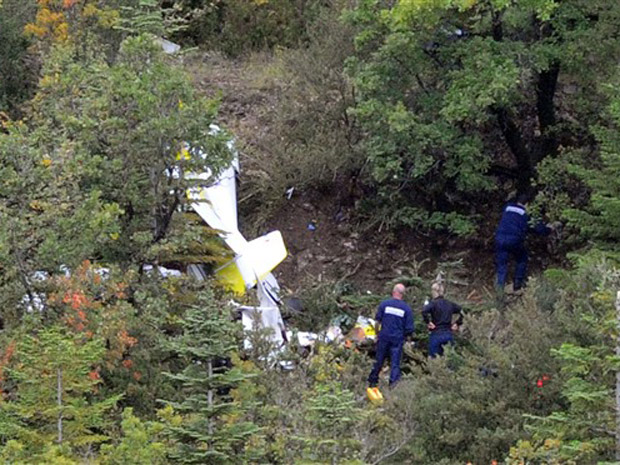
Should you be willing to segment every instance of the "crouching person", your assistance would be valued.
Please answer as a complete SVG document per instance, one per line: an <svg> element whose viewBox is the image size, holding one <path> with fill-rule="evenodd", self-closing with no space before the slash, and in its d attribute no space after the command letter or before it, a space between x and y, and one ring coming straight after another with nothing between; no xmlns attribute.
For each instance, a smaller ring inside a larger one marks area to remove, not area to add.
<svg viewBox="0 0 620 465"><path fill-rule="evenodd" d="M404 285L399 283L394 286L392 293L392 298L385 300L379 305L376 317L377 325L379 326L376 353L376 361L368 378L369 387L377 387L379 374L386 358L389 358L391 367L389 383L393 387L401 377L400 365L403 351L403 347L406 337L412 334L414 330L413 310L403 301L406 289Z"/></svg>

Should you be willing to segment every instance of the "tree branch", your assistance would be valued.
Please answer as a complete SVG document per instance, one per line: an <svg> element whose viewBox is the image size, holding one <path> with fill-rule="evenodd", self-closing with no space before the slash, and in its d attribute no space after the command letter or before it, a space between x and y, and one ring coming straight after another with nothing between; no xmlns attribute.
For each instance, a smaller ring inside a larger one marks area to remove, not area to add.
<svg viewBox="0 0 620 465"><path fill-rule="evenodd" d="M503 29L502 16L501 12L493 11L492 14L492 36L494 40L499 42L503 41Z"/></svg>
<svg viewBox="0 0 620 465"><path fill-rule="evenodd" d="M533 169L531 157L523 140L521 132L505 108L500 108L495 110L500 129L508 146L515 157L517 165L517 171L518 191L523 192L529 190L530 185L530 181L533 175Z"/></svg>
<svg viewBox="0 0 620 465"><path fill-rule="evenodd" d="M538 79L536 90L537 98L537 113L541 134L535 155L537 162L541 160L548 155L553 154L557 151L558 145L557 137L552 133L553 127L556 123L556 116L554 102L555 95L560 69L559 63L555 60L547 70L540 72Z"/></svg>

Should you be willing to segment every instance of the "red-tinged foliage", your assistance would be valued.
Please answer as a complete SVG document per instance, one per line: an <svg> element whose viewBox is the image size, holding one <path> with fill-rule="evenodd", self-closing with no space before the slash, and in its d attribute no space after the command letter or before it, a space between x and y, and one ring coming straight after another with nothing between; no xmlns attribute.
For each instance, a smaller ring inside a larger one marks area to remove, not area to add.
<svg viewBox="0 0 620 465"><path fill-rule="evenodd" d="M3 393L2 385L4 382L4 378L3 374L4 368L10 361L15 352L16 345L16 341L11 341L8 345L6 349L0 358L0 397Z"/></svg>
<svg viewBox="0 0 620 465"><path fill-rule="evenodd" d="M71 276L64 276L52 280L52 290L48 299L48 304L59 313L62 320L73 332L83 335L85 340L89 340L95 337L100 337L107 341L108 348L105 359L106 368L112 370L118 367L126 357L128 351L138 343L138 339L131 335L128 325L128 315L131 311L131 306L127 301L130 293L128 284L112 274L106 279L102 278L102 270L92 265L89 261L85 261L78 269L74 270Z"/></svg>
<svg viewBox="0 0 620 465"><path fill-rule="evenodd" d="M132 337L124 330L123 330L118 333L118 337L120 341L122 341L125 346L130 347L134 346L138 342L136 338Z"/></svg>

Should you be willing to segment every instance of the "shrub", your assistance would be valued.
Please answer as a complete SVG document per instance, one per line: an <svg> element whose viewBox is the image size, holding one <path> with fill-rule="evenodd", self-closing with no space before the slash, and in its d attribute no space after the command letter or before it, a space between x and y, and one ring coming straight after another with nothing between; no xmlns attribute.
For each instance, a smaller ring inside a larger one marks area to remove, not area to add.
<svg viewBox="0 0 620 465"><path fill-rule="evenodd" d="M344 73L344 62L353 51L353 29L340 21L338 8L324 11L311 27L307 45L298 49L282 51L276 55L271 79L280 95L274 107L268 111L263 122L270 130L254 144L248 147L248 169L258 174L245 188L247 193L253 197L250 209L258 204L276 206L284 199L287 188L324 190L336 186L342 201L350 197L357 173L363 161L353 148L358 136L355 120L346 111L354 102L353 87Z"/></svg>
<svg viewBox="0 0 620 465"><path fill-rule="evenodd" d="M174 4L175 9L188 19L187 29L178 37L185 41L188 37L196 44L220 50L230 55L236 56L244 52L266 48L295 46L308 37L308 26L326 2L319 0L228 0L216 2L212 1L178 0Z"/></svg>
<svg viewBox="0 0 620 465"><path fill-rule="evenodd" d="M32 19L35 9L35 1L15 0L4 0L0 5L0 112L5 111L14 113L19 105L32 93L35 76L35 70L28 66L29 62L27 50L29 42L23 34L24 25Z"/></svg>

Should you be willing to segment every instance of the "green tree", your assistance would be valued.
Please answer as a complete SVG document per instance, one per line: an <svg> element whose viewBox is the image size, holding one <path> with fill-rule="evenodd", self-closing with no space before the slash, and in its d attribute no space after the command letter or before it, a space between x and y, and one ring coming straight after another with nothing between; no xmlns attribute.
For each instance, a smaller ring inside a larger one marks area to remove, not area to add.
<svg viewBox="0 0 620 465"><path fill-rule="evenodd" d="M494 189L499 180L506 192L511 189L528 190L540 161L570 146L580 147L586 139L573 138L573 134L589 134L589 126L597 120L592 115L601 108L601 95L592 93L593 83L610 77L620 52L617 42L609 40L609 31L620 29L618 4L611 2L534 0L525 2L510 2L491 0L453 0L442 2L364 0L349 16L360 29L356 42L357 52L349 67L357 85L359 103L352 109L366 132L361 144L369 163L372 184L376 185L378 195L372 207L376 217L391 224L423 225L464 234L472 232L471 204ZM583 54L585 44L597 44L595 53ZM558 96L571 81L572 88ZM556 111L561 102L563 113Z"/></svg>
<svg viewBox="0 0 620 465"><path fill-rule="evenodd" d="M12 449L28 456L28 463L45 463L43 457L51 453L55 444L66 459L84 457L90 453L93 446L107 440L106 431L110 422L109 413L120 397L97 398L96 392L101 381L98 369L105 350L102 340L78 336L59 326L54 326L35 331L31 334L21 334L15 345L14 353L4 371L3 386L6 398L0 405L0 440Z"/></svg>
<svg viewBox="0 0 620 465"><path fill-rule="evenodd" d="M530 288L530 294L503 314L493 309L467 315L467 337L458 337L456 350L439 359L431 360L425 365L411 366L412 377L403 380L396 390L393 411L405 410L410 402L413 432L410 438L394 457L395 464L413 455L418 463L456 464L461 463L489 463L503 458L518 438L527 438L524 414L547 415L557 404L557 363L551 356L550 351L561 339L561 330L550 311L543 304L544 300L535 296L541 290ZM536 383L545 376L553 380L540 389Z"/></svg>
<svg viewBox="0 0 620 465"><path fill-rule="evenodd" d="M130 463L134 465L163 465L167 463L165 445L163 442L157 440L163 429L163 424L155 422L143 422L133 414L133 408L128 408L123 411L121 424L123 436L116 444L106 444L102 446L100 457L102 465L125 465Z"/></svg>
<svg viewBox="0 0 620 465"><path fill-rule="evenodd" d="M564 214L570 224L578 228L584 238L596 248L603 249L607 256L613 256L616 260L620 260L619 250L620 238L620 137L618 131L620 127L620 84L616 78L613 83L606 86L610 101L607 111L608 121L596 129L596 133L600 148L598 160L591 160L587 163L574 163L569 167L569 171L578 176L590 191L589 203L578 208L565 209Z"/></svg>
<svg viewBox="0 0 620 465"><path fill-rule="evenodd" d="M610 341L616 340L618 333L617 311L615 307L615 300L620 281L619 271L608 264L585 259L573 273L554 272L554 280L560 290L558 309L562 308L565 313L563 325L565 329L564 342L552 350L553 356L559 361L561 368L558 378L561 382L562 407L545 416L527 415L527 428L531 433L531 439L519 442L511 451L509 464L518 464L524 462L535 464L593 464L612 462L616 455L616 410L614 391L619 360Z"/></svg>
<svg viewBox="0 0 620 465"><path fill-rule="evenodd" d="M177 11L187 19L187 27L177 36L180 40L219 49L231 55L238 55L251 50L280 47L295 47L307 39L309 27L320 11L328 8L329 3L316 0L228 0L221 1L204 0L174 0L170 11Z"/></svg>
<svg viewBox="0 0 620 465"><path fill-rule="evenodd" d="M338 383L329 383L327 384L317 384L307 397L304 403L303 416L305 420L303 423L306 427L306 435L296 438L303 443L302 456L297 459L296 463L360 464L362 444L355 434L355 429L360 426L365 412L358 406L353 393L347 389L343 389Z"/></svg>
<svg viewBox="0 0 620 465"><path fill-rule="evenodd" d="M62 51L47 64L46 76L33 103L33 122L50 136L49 144L54 144L54 134L64 134L88 155L89 174L82 179L81 187L85 190L98 193L107 203L117 205L122 212L118 224L121 241L111 242L98 252L103 259L128 264L155 261L159 258L152 248L165 242L173 218L187 201L187 188L209 181L188 181L184 173L209 171L214 174L231 159L225 143L227 138L224 132L217 133L210 126L215 117L217 103L197 96L189 78L170 62L152 36L142 35L124 40L116 63L110 66L99 59L87 64L76 63Z"/></svg>
<svg viewBox="0 0 620 465"><path fill-rule="evenodd" d="M11 114L15 113L19 104L28 97L34 86L34 74L31 67L35 64L29 62L27 53L28 41L22 34L24 25L30 20L34 13L34 1L4 0L0 5L0 112L7 111Z"/></svg>
<svg viewBox="0 0 620 465"><path fill-rule="evenodd" d="M187 188L210 181L188 181L183 174L190 172L216 172L231 159L225 133L211 128L217 105L196 95L189 78L169 61L151 36L143 35L125 40L116 63L108 64L102 54L85 61L76 59L71 45L54 47L46 63L38 91L32 102L28 122L9 122L0 137L1 180L0 215L4 226L0 234L0 259L3 270L3 299L12 300L11 310L25 294L32 305L36 292L33 274L37 269L57 274L62 263L73 269L87 258L119 263L125 268L177 258L190 251L207 262L215 247L205 239L215 234L203 225L180 214L187 202Z"/></svg>
<svg viewBox="0 0 620 465"><path fill-rule="evenodd" d="M181 415L181 421L169 425L169 433L176 448L170 455L177 463L192 464L212 463L233 464L246 463L248 454L252 453L251 444L260 433L260 428L243 417L248 406L234 400L230 392L253 377L239 367L226 367L226 360L234 354L240 342L240 326L232 321L226 307L216 300L212 292L206 290L195 305L188 310L182 321L183 333L170 343L171 351L182 359L185 368L178 373L170 373L170 378L179 388L180 400L167 402Z"/></svg>
<svg viewBox="0 0 620 465"><path fill-rule="evenodd" d="M58 274L61 263L73 268L86 258L95 256L98 248L112 241L112 236L120 231L117 222L120 212L118 206L102 201L99 190L89 191L81 187L88 165L88 155L78 146L66 138L59 137L52 146L42 142L48 135L36 128L32 130L22 123L10 123L6 128L6 133L0 134L0 184L2 191L0 195L0 216L3 226L0 236L0 262L3 272L0 278L3 290L2 299L6 304L7 311L3 315L4 319L14 322L24 309L19 310L20 302L34 308L44 284L34 276L37 269Z"/></svg>

